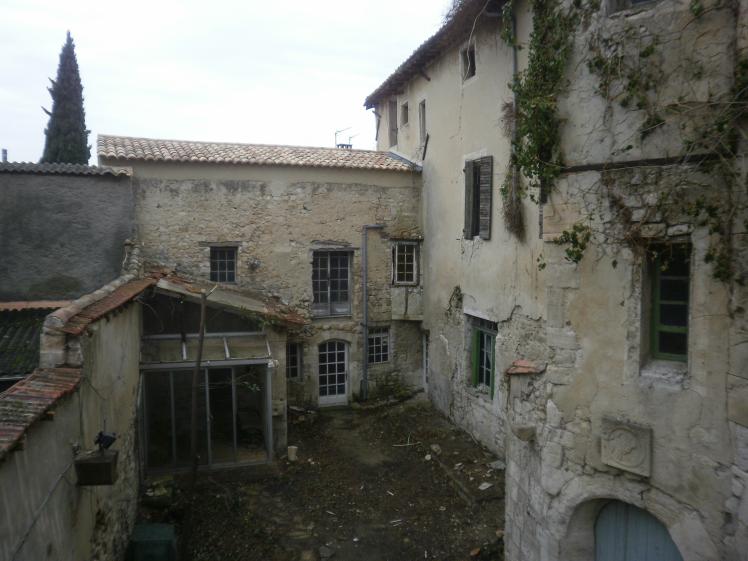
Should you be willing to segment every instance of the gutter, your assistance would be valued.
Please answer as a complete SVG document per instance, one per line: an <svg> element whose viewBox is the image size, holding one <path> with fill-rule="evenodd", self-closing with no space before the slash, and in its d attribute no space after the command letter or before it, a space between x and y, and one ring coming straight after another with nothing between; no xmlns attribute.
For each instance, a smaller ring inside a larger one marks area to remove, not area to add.
<svg viewBox="0 0 748 561"><path fill-rule="evenodd" d="M364 401L368 399L368 230L381 230L385 227L382 225L375 224L373 225L364 225L362 228L362 302L363 311L362 330L363 335L362 356L362 377L360 391L361 399Z"/></svg>

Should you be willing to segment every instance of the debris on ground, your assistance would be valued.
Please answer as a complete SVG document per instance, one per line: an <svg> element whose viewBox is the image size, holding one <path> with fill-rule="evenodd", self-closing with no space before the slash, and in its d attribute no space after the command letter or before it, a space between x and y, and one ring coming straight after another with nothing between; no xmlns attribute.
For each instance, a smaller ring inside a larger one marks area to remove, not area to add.
<svg viewBox="0 0 748 561"><path fill-rule="evenodd" d="M485 560L502 561L503 553L503 507L503 470L486 469L497 457L475 443L471 437L451 424L425 400L415 400L373 409L323 410L311 415L304 409L305 423L289 423L289 441L298 446L298 462L278 461L276 475L262 479L249 476L249 467L200 475L193 499L177 489L174 504L160 514L179 527L183 561L294 561L347 560L366 561L427 559L445 561ZM492 485L483 492L471 479ZM470 552L479 549L477 556L469 557ZM147 517L158 518L152 510ZM422 461L427 454L432 461Z"/></svg>

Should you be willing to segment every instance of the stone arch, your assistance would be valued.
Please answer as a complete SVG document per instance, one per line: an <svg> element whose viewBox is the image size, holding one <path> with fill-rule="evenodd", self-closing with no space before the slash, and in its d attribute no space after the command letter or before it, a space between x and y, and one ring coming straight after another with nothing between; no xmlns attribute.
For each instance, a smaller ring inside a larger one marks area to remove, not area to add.
<svg viewBox="0 0 748 561"><path fill-rule="evenodd" d="M594 560L595 522L602 508L612 499L633 505L649 513L665 526L685 561L712 561L719 558L718 550L706 530L697 512L644 482L629 480L604 474L593 476L583 476L571 480L550 504L547 517L549 533L543 543L543 559L566 561Z"/></svg>

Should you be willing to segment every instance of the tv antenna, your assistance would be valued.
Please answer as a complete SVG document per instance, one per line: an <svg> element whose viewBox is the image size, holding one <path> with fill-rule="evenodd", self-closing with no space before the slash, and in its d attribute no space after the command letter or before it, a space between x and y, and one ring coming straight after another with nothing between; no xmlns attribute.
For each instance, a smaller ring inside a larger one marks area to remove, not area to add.
<svg viewBox="0 0 748 561"><path fill-rule="evenodd" d="M350 139L348 144L340 143L338 143L338 135L343 132L350 130L353 127L348 127L343 129L337 130L335 132L335 146L338 148L351 148Z"/></svg>

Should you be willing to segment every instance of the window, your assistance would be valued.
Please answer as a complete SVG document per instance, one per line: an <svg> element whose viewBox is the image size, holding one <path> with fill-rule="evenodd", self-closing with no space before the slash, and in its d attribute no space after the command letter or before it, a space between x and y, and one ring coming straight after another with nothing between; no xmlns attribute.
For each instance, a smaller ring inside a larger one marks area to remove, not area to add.
<svg viewBox="0 0 748 561"><path fill-rule="evenodd" d="M486 240L490 239L491 231L492 200L493 162L492 155L466 162L464 171L465 175L465 216L464 237L469 240L476 236Z"/></svg>
<svg viewBox="0 0 748 561"><path fill-rule="evenodd" d="M347 351L346 344L341 341L330 341L318 345L319 385L320 405L327 405L346 401L347 359Z"/></svg>
<svg viewBox="0 0 748 561"><path fill-rule="evenodd" d="M227 282L232 283L236 281L237 247L210 247L210 280L216 282Z"/></svg>
<svg viewBox="0 0 748 561"><path fill-rule="evenodd" d="M288 342L286 348L286 374L287 378L292 378L297 379L301 378L302 370L302 344L297 342Z"/></svg>
<svg viewBox="0 0 748 561"><path fill-rule="evenodd" d="M489 388L491 396L493 396L494 378L494 372L495 344L497 329L497 323L472 316L468 316L470 327L472 386L480 388Z"/></svg>
<svg viewBox="0 0 748 561"><path fill-rule="evenodd" d="M323 316L347 315L351 313L350 299L350 253L343 251L314 252L312 281L313 287L313 316Z"/></svg>
<svg viewBox="0 0 748 561"><path fill-rule="evenodd" d="M390 146L395 146L398 142L398 135L397 112L397 100L390 100L388 106L389 135L389 142Z"/></svg>
<svg viewBox="0 0 748 561"><path fill-rule="evenodd" d="M425 143L427 131L426 126L426 100L422 100L419 104L419 128L420 142L422 146Z"/></svg>
<svg viewBox="0 0 748 561"><path fill-rule="evenodd" d="M690 277L690 245L675 245L660 248L654 252L651 262L652 279L651 352L653 358L682 361L687 360L688 316Z"/></svg>
<svg viewBox="0 0 748 561"><path fill-rule="evenodd" d="M403 125L407 125L409 121L409 112L408 103L406 102L401 105L401 124Z"/></svg>
<svg viewBox="0 0 748 561"><path fill-rule="evenodd" d="M461 51L462 78L464 81L476 75L476 65L475 48L472 44Z"/></svg>
<svg viewBox="0 0 748 561"><path fill-rule="evenodd" d="M371 364L389 362L389 327L372 327L368 329L368 363Z"/></svg>
<svg viewBox="0 0 748 561"><path fill-rule="evenodd" d="M414 285L418 284L418 246L417 242L396 242L392 249L393 257L393 284L400 285Z"/></svg>

